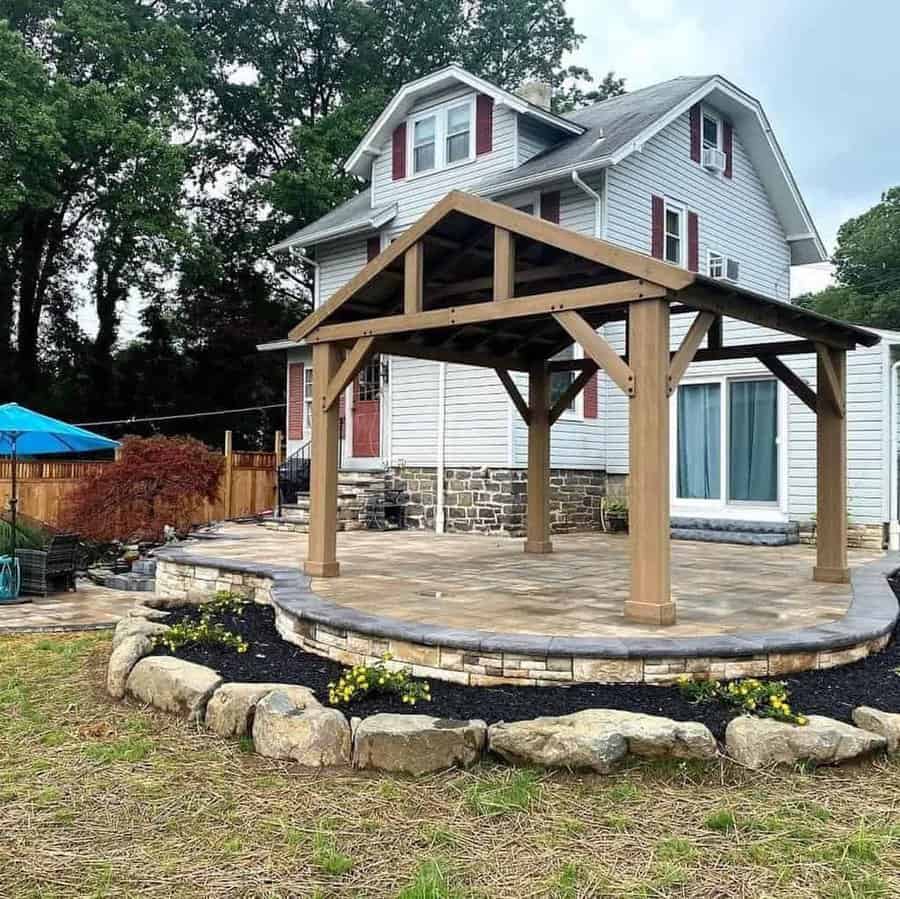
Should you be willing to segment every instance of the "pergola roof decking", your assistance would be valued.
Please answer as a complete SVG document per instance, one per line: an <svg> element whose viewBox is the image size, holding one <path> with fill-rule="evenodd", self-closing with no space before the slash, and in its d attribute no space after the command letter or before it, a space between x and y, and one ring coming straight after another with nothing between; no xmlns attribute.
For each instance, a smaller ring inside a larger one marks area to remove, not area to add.
<svg viewBox="0 0 900 899"><path fill-rule="evenodd" d="M338 396L375 352L494 368L529 427L528 536L526 552L551 552L547 495L551 425L599 367L630 397L632 572L632 595L625 614L661 624L674 621L674 607L669 599L668 468L668 398L692 360L756 358L819 415L819 564L816 571L820 579L846 580L845 352L859 344L871 346L880 339L871 332L708 278L465 193L451 192L290 333L314 346L314 403L309 572L320 576L338 574L335 550ZM792 340L723 346L721 322L723 315L792 335ZM819 357L818 394L778 357L812 351ZM550 369L582 369L569 391L550 408ZM627 321L627 352L620 356L596 331L612 321ZM678 350L669 347L669 314L696 315ZM575 341L584 349L584 359L549 363L552 357ZM529 396L527 404L509 374L509 370L529 372Z"/></svg>

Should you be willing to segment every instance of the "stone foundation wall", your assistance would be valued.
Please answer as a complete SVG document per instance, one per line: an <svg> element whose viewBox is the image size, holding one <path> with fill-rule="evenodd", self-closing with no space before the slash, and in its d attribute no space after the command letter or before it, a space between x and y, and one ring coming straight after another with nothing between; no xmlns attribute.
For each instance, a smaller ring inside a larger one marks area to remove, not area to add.
<svg viewBox="0 0 900 899"><path fill-rule="evenodd" d="M445 469L445 527L448 532L470 532L517 537L524 536L527 498L527 472L521 469L495 468L456 468ZM605 494L607 477L604 471L552 469L550 484L550 513L552 533L598 530L600 526L600 501ZM406 502L408 528L434 529L436 498L436 472L435 468L400 467L392 469L387 487L401 492L401 500Z"/></svg>
<svg viewBox="0 0 900 899"><path fill-rule="evenodd" d="M848 527L848 547L852 549L871 549L878 550L883 548L885 544L885 527L881 524L867 524L855 525L851 523ZM809 545L816 545L815 522L800 522L800 542Z"/></svg>

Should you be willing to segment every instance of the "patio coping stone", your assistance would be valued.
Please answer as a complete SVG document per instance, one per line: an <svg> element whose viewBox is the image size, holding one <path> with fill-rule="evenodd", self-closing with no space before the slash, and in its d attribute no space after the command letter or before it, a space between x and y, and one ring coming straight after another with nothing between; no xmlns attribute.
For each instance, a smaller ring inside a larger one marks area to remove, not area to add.
<svg viewBox="0 0 900 899"><path fill-rule="evenodd" d="M165 562L213 568L271 579L271 602L287 613L328 627L428 645L496 652L618 659L645 658L745 657L775 653L838 649L881 638L893 631L898 615L898 602L886 578L900 567L900 553L892 552L851 572L851 601L842 618L817 626L746 634L679 637L573 637L463 629L421 623L372 614L320 597L310 590L311 578L297 568L196 554L177 546L158 549L154 557Z"/></svg>

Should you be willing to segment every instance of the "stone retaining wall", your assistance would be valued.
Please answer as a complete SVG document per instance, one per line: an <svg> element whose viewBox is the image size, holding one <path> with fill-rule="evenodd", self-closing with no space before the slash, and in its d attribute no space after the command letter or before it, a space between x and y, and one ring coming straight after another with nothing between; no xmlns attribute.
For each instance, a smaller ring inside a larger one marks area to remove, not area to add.
<svg viewBox="0 0 900 899"><path fill-rule="evenodd" d="M373 662L390 651L394 667L410 666L416 676L476 686L507 684L542 686L584 682L669 684L685 673L698 678L728 679L749 676L779 676L798 671L832 667L853 662L886 646L897 617L897 602L885 576L899 565L896 556L853 571L851 604L845 617L819 627L749 634L696 637L587 638L497 633L432 626L369 614L319 597L309 589L310 579L295 569L191 555L178 550L162 550L158 555L157 594L161 599L199 601L218 590L229 590L275 607L277 630L286 641L349 666Z"/></svg>

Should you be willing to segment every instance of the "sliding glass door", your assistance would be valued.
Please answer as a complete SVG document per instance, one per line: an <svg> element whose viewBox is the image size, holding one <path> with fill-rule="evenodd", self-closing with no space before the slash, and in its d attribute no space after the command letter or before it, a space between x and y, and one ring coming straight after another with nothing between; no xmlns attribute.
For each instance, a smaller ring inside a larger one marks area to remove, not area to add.
<svg viewBox="0 0 900 899"><path fill-rule="evenodd" d="M712 512L742 505L777 506L779 499L779 418L777 381L768 378L721 379L682 384L677 391L675 415L676 422L674 448L674 504Z"/></svg>

